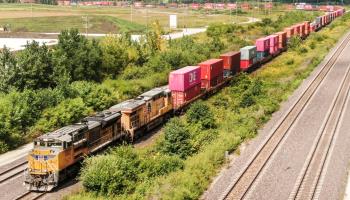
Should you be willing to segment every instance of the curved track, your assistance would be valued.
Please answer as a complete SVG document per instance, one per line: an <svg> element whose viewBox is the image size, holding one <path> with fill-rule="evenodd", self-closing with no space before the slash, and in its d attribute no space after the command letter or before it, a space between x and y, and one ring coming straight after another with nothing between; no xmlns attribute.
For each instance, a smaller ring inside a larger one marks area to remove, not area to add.
<svg viewBox="0 0 350 200"><path fill-rule="evenodd" d="M268 161L279 145L282 140L286 135L291 127L304 109L307 104L327 75L329 71L331 70L350 40L350 35L347 35L341 44L336 50L332 56L324 66L298 100L292 107L286 115L278 125L273 132L260 148L258 152L254 155L252 159L229 188L222 196L222 199L243 199Z"/></svg>

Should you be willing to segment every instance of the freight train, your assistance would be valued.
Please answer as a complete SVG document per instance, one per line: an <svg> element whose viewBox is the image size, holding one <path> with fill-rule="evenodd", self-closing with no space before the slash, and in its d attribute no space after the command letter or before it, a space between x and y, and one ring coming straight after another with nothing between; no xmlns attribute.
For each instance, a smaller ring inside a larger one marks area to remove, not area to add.
<svg viewBox="0 0 350 200"><path fill-rule="evenodd" d="M313 23L305 22L287 28L281 32L256 40L256 45L243 47L239 52L229 52L221 55L219 59L211 59L194 66L190 66L171 72L169 76L169 85L152 89L133 99L118 104L96 115L84 118L80 123L73 124L43 135L34 140L34 148L28 154L28 167L25 171L25 179L24 184L29 191L50 191L54 188L63 180L75 173L75 164L81 161L84 157L97 151L114 141L127 139L132 140L161 124L174 114L184 109L187 105L200 98L216 92L232 79L233 75L241 71L251 71L277 56L287 48L288 39L294 36L305 38L312 32L320 29L328 24L337 17L343 15L345 9L340 9L317 18Z"/></svg>

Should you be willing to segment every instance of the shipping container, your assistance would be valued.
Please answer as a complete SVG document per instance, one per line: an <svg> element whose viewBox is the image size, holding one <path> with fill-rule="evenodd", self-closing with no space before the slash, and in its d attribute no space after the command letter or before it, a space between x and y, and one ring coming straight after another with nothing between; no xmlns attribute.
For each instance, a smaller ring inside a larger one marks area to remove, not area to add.
<svg viewBox="0 0 350 200"><path fill-rule="evenodd" d="M208 90L216 86L221 83L222 83L223 79L223 74L222 74L218 76L211 79L212 80L202 79L201 82L201 88Z"/></svg>
<svg viewBox="0 0 350 200"><path fill-rule="evenodd" d="M255 45L256 43L256 47L258 53L259 51L262 52L268 50L270 46L270 39L267 37L263 37L265 38L261 38L257 39Z"/></svg>
<svg viewBox="0 0 350 200"><path fill-rule="evenodd" d="M278 35L271 35L267 37L270 39L270 44L269 53L271 54L275 54L278 50Z"/></svg>
<svg viewBox="0 0 350 200"><path fill-rule="evenodd" d="M229 52L221 55L220 58L221 59L223 60L223 66L224 70L229 70L233 73L231 74L238 73L240 70L240 52L238 52L232 51L234 52Z"/></svg>
<svg viewBox="0 0 350 200"><path fill-rule="evenodd" d="M184 91L173 91L171 92L172 96L173 106L175 109L182 107L183 105L187 103L201 94L201 84L198 84Z"/></svg>
<svg viewBox="0 0 350 200"><path fill-rule="evenodd" d="M211 59L209 60L208 60L198 64L201 68L201 80L205 79L206 80L210 80L219 76L219 75L223 76L223 60L221 59Z"/></svg>
<svg viewBox="0 0 350 200"><path fill-rule="evenodd" d="M300 25L295 25L293 26L294 30L295 36L300 36Z"/></svg>
<svg viewBox="0 0 350 200"><path fill-rule="evenodd" d="M256 46L248 46L244 47L240 49L241 55L241 60L249 60L256 57Z"/></svg>
<svg viewBox="0 0 350 200"><path fill-rule="evenodd" d="M249 60L242 60L240 61L241 71L245 71L249 69L252 65L256 63L257 59L255 58L253 58Z"/></svg>
<svg viewBox="0 0 350 200"><path fill-rule="evenodd" d="M287 33L287 37L288 39L291 38L294 34L294 28L290 27L286 28L283 30Z"/></svg>
<svg viewBox="0 0 350 200"><path fill-rule="evenodd" d="M188 66L175 71L172 71L169 75L169 89L173 91L184 91L196 85L200 84L201 80L201 68L198 66Z"/></svg>
<svg viewBox="0 0 350 200"><path fill-rule="evenodd" d="M270 43L270 47L274 47L278 46L278 41L279 43L278 39L278 35L274 34L269 36L268 37L270 42L268 43Z"/></svg>
<svg viewBox="0 0 350 200"><path fill-rule="evenodd" d="M278 34L278 48L281 49L285 48L287 45L287 32L283 31L281 32L276 33L277 36Z"/></svg>

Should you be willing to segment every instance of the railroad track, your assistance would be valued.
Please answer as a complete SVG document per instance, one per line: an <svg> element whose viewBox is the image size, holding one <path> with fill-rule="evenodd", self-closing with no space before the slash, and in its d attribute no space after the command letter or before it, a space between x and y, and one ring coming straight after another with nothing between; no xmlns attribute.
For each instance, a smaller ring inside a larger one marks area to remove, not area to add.
<svg viewBox="0 0 350 200"><path fill-rule="evenodd" d="M41 198L47 194L46 192L39 193L28 191L27 192L15 198L15 200L36 200Z"/></svg>
<svg viewBox="0 0 350 200"><path fill-rule="evenodd" d="M329 115L324 123L323 122L322 128L318 135L310 153L306 161L302 171L297 179L296 184L292 192L289 197L289 199L314 199L317 191L316 189L320 182L320 178L323 171L326 160L335 135L346 103L348 100L349 91L350 87L350 71L348 67L346 75L342 82L340 91L338 91L336 99L335 99Z"/></svg>
<svg viewBox="0 0 350 200"><path fill-rule="evenodd" d="M332 56L312 81L308 87L297 101L283 118L274 129L274 131L264 142L257 152L240 173L236 179L222 195L220 199L244 199L249 190L264 167L282 141L288 131L294 123L306 106L311 98L334 65L345 48L350 40L350 35L349 33L336 50Z"/></svg>
<svg viewBox="0 0 350 200"><path fill-rule="evenodd" d="M24 171L26 167L27 161L24 161L20 163L11 168L4 171L0 173L0 184L1 184L13 178L20 174Z"/></svg>

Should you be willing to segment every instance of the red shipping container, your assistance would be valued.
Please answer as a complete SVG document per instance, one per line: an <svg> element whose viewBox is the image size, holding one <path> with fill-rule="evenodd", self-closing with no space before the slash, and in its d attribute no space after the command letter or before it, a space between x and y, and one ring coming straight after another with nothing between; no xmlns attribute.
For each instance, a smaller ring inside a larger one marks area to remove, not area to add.
<svg viewBox="0 0 350 200"><path fill-rule="evenodd" d="M235 73L240 71L240 52L227 52L229 53L222 54L219 58L223 60L223 68L231 71Z"/></svg>
<svg viewBox="0 0 350 200"><path fill-rule="evenodd" d="M270 46L271 47L277 47L278 45L278 35L277 35L273 34L275 35L271 35L266 38L269 38L270 42L269 40Z"/></svg>
<svg viewBox="0 0 350 200"><path fill-rule="evenodd" d="M196 85L200 84L201 80L201 70L199 66L188 66L175 71L172 71L169 75L169 89L173 91L173 90L178 91L184 91Z"/></svg>
<svg viewBox="0 0 350 200"><path fill-rule="evenodd" d="M207 90L218 85L219 84L223 81L223 75L218 75L220 76L215 77L210 80L204 79L201 80L201 88L207 89Z"/></svg>
<svg viewBox="0 0 350 200"><path fill-rule="evenodd" d="M201 79L211 80L211 79L216 77L220 75L223 75L223 60L221 59L212 59L199 63L199 65L201 68Z"/></svg>
<svg viewBox="0 0 350 200"><path fill-rule="evenodd" d="M290 28L285 28L284 31L287 32L287 37L288 39L292 37L294 34L294 28L288 27Z"/></svg>
<svg viewBox="0 0 350 200"><path fill-rule="evenodd" d="M172 91L172 98L173 106L175 109L179 108L188 102L201 94L201 84L198 84L193 87L186 89L188 90L182 91Z"/></svg>
<svg viewBox="0 0 350 200"><path fill-rule="evenodd" d="M254 63L254 59L249 59L251 60L242 60L240 61L240 65L241 71L245 71L251 67Z"/></svg>
<svg viewBox="0 0 350 200"><path fill-rule="evenodd" d="M294 33L296 36L300 36L300 26L298 25L294 25L293 27L294 29Z"/></svg>
<svg viewBox="0 0 350 200"><path fill-rule="evenodd" d="M283 31L281 32L276 33L277 36L278 34L278 48L282 49L283 48L287 46L287 32Z"/></svg>
<svg viewBox="0 0 350 200"><path fill-rule="evenodd" d="M260 52L268 50L270 45L270 39L267 37L263 37L265 38L261 38L257 39L255 45L256 43L257 51L261 51Z"/></svg>
<svg viewBox="0 0 350 200"><path fill-rule="evenodd" d="M278 46L273 46L275 47L270 47L269 52L269 53L273 55L274 54L279 50Z"/></svg>

